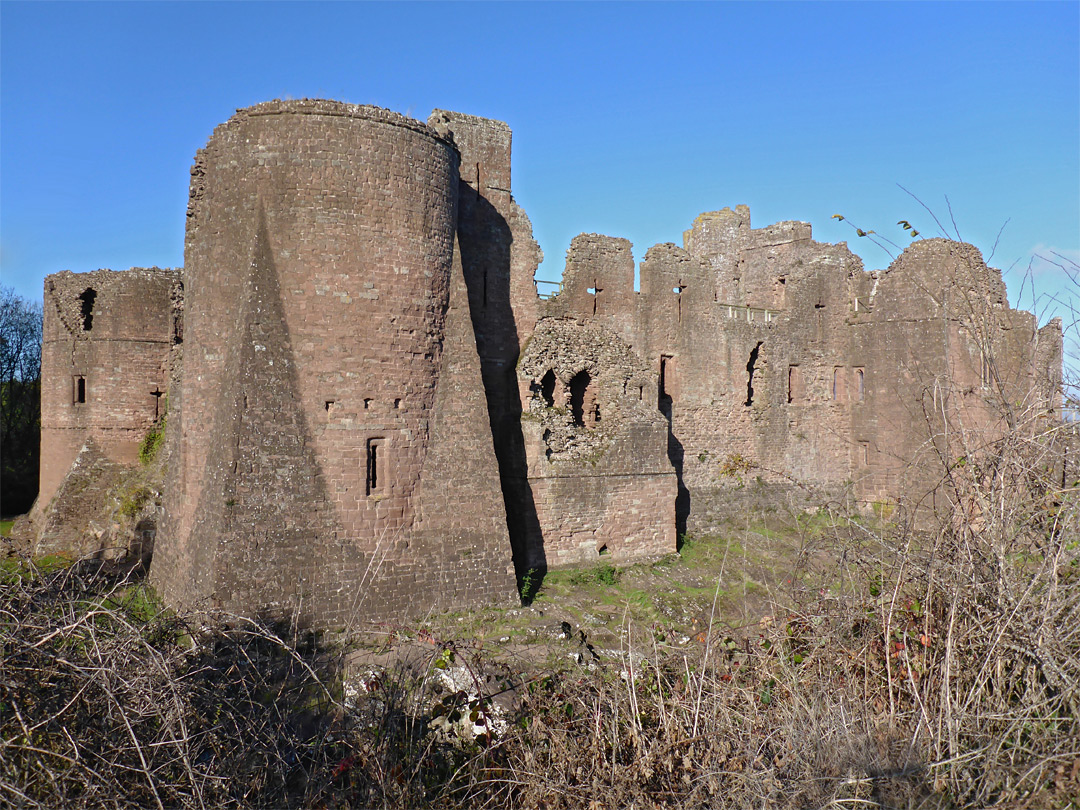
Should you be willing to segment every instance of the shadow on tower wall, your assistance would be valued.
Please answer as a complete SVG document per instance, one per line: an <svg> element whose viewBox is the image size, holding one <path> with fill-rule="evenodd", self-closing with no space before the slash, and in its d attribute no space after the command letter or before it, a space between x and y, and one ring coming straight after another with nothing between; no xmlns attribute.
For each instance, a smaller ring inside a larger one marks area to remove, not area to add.
<svg viewBox="0 0 1080 810"><path fill-rule="evenodd" d="M275 605L274 619L296 618L302 624L338 619L343 610L333 589L304 575L330 567L326 555L334 536L333 511L303 411L292 341L284 310L277 267L273 259L265 213L260 206L250 268L230 340L196 515L201 516L191 531L199 537L188 542L195 552L184 590L196 599L212 595L215 607L250 616L254 605Z"/></svg>
<svg viewBox="0 0 1080 810"><path fill-rule="evenodd" d="M515 568L519 586L530 571L545 572L547 565L542 533L532 492L528 481L525 445L520 422L522 410L517 382L516 365L521 347L511 297L511 248L514 236L503 214L467 182L461 181L459 194L458 233L462 264L488 408L493 443L498 466Z"/></svg>
<svg viewBox="0 0 1080 810"><path fill-rule="evenodd" d="M684 456L684 446L673 431L673 401L671 397L661 392L659 399L659 409L666 419L668 428L667 451L668 457L675 471L677 478L677 494L675 508L677 542L680 548L687 529L687 522L690 512L690 493L683 480Z"/></svg>

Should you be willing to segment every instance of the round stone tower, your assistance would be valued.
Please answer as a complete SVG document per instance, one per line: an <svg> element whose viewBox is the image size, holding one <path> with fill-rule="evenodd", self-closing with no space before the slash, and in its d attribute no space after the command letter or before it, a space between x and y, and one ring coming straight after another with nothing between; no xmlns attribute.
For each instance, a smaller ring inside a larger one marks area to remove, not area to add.
<svg viewBox="0 0 1080 810"><path fill-rule="evenodd" d="M419 122L379 108L307 100L264 103L242 110L215 131L193 166L185 255L185 350L174 458L163 529L153 574L172 602L189 603L201 600L241 613L302 611L325 625L410 603L417 562L406 553L417 512L440 376L454 255L459 158L453 145ZM380 586L371 586L377 568Z"/></svg>

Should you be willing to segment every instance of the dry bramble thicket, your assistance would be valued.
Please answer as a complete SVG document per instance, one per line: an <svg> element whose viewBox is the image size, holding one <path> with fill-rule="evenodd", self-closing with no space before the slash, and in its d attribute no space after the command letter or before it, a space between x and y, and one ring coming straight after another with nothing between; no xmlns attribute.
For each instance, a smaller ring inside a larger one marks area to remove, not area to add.
<svg viewBox="0 0 1080 810"><path fill-rule="evenodd" d="M422 666L364 673L359 687L346 679L348 646L276 625L235 619L217 624L164 612L143 584L94 562L56 567L11 560L0 589L0 804L17 807L430 807L615 808L619 807L804 808L1080 808L1080 550L1074 428L1020 402L1009 417L1010 430L987 448L938 444L942 490L932 521L901 512L874 523L833 513L832 551L839 564L837 587L809 591L775 607L772 619L736 634L717 615L699 645L676 649L645 628L627 628L622 655L603 658L592 665L511 667L483 645L465 639L435 643ZM465 674L458 686L441 675L451 669Z"/></svg>

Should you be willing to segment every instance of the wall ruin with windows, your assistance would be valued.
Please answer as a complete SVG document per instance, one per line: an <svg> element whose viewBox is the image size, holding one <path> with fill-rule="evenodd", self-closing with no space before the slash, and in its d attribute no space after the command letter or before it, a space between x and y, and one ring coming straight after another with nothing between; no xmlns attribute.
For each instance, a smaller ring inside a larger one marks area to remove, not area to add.
<svg viewBox="0 0 1080 810"><path fill-rule="evenodd" d="M667 422L657 408L657 384L649 367L611 330L599 324L586 324L567 318L540 319L517 364L524 397L521 427L525 442L528 487L537 512L534 532L523 542L530 555L525 567L539 569L590 561L608 553L615 562L659 556L675 549L674 507L678 480L667 456Z"/></svg>
<svg viewBox="0 0 1080 810"><path fill-rule="evenodd" d="M917 241L886 269L867 273L846 246L814 242L809 224L788 221L755 230L745 206L700 215L677 244L649 247L637 272L628 240L588 233L572 240L559 294L542 300L534 277L541 255L528 219L511 194L511 131L503 122L436 109L426 124L377 108L305 99L255 105L218 127L192 166L184 271L141 270L52 275L46 280L42 473L35 543L48 536L53 550L90 551L83 517L135 460L139 442L169 405L164 503L156 520L139 520L134 548L154 543L151 577L171 604L294 618L327 627L512 597L516 575L603 557L625 562L674 552L679 532L712 529L748 498L806 505L829 499L923 501L937 484L929 460L987 445L1026 409L1052 415L1060 397L1061 329L1009 308L1001 278L971 246L942 240Z"/></svg>
<svg viewBox="0 0 1080 810"><path fill-rule="evenodd" d="M177 339L173 307L180 281L179 270L141 268L120 272L102 270L86 273L63 272L46 277L44 288L42 361L40 492L27 531L37 554L73 548L85 552L97 551L94 534L87 527L86 506L61 508L64 519L44 514L82 453L81 469L114 470L137 462L140 442L162 414L169 378L169 357ZM82 504L87 486L76 487Z"/></svg>
<svg viewBox="0 0 1080 810"><path fill-rule="evenodd" d="M999 270L988 268L976 248L936 238L915 243L886 269L867 273L846 246L815 243L807 223L789 222L753 229L747 206L700 215L685 234L683 248L670 243L649 248L640 267L640 291L633 291L633 264L628 241L590 234L576 238L569 249L561 292L544 303L544 315L609 327L653 366L659 387L657 406L670 423L669 458L679 477L678 530L708 530L745 495L764 496L776 503L843 498L866 504L883 500L923 503L939 481L927 454L985 447L1002 433L1016 408L1052 413L1060 396L1061 332L1057 320L1039 330L1033 315L1009 308ZM600 308L589 296L601 289L618 304ZM945 421L965 428L949 437L950 448L941 447Z"/></svg>

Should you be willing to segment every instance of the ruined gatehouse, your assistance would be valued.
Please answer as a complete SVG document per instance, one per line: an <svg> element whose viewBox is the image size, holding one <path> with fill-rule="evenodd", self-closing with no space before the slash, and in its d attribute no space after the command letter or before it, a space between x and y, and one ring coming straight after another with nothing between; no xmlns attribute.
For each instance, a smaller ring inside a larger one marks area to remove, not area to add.
<svg viewBox="0 0 1080 810"><path fill-rule="evenodd" d="M530 223L511 193L511 131L500 122L437 109L425 124L379 108L305 99L245 108L216 129L192 167L183 269L55 274L45 281L41 495L19 533L35 552L103 553L116 544L149 562L151 579L171 605L296 616L327 628L430 609L513 598L516 574L608 557L617 563L675 552L678 532L705 530L754 499L813 505L836 499L856 508L885 503L915 509L932 502L940 482L929 459L952 447L940 425L963 425L965 446L987 446L1018 409L1036 409L1053 419L1060 398L1061 326L1010 308L1001 277L972 246L935 238L916 242L885 270L868 272L846 246L814 242L809 224L792 221L754 229L746 206L700 215L677 244L652 246L636 271L628 240L588 233L573 239L558 294L539 296L534 275L541 257ZM155 430L164 430L160 470L150 497L130 510L128 525L101 515Z"/></svg>

